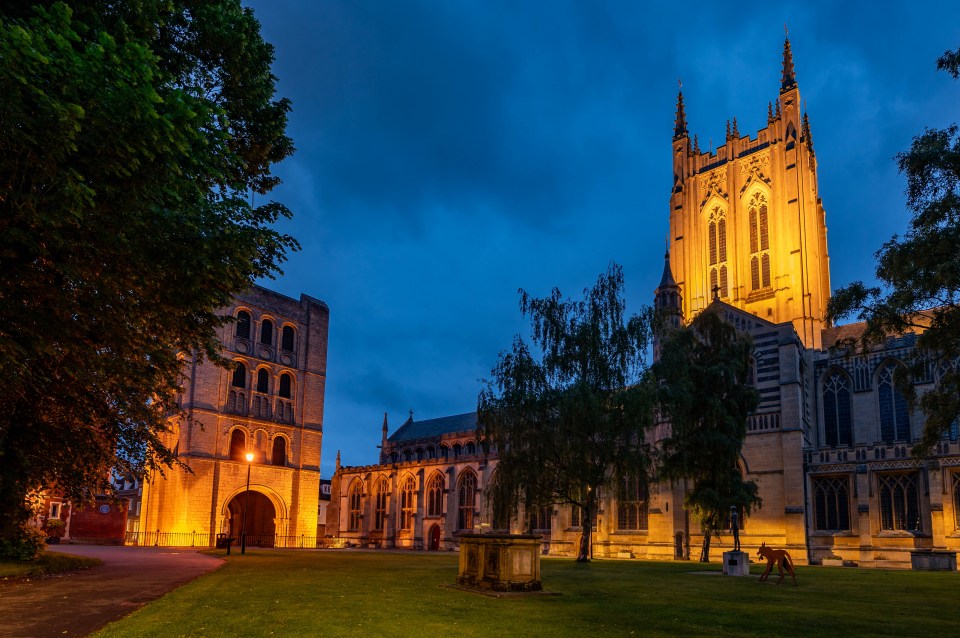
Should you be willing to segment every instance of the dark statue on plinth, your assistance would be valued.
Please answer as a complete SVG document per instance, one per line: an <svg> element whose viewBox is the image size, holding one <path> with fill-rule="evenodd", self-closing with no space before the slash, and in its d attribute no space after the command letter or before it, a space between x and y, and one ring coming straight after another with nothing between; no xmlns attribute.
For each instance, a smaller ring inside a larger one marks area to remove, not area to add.
<svg viewBox="0 0 960 638"><path fill-rule="evenodd" d="M730 530L733 534L734 546L733 551L741 552L739 533L739 517L736 506L730 506Z"/></svg>

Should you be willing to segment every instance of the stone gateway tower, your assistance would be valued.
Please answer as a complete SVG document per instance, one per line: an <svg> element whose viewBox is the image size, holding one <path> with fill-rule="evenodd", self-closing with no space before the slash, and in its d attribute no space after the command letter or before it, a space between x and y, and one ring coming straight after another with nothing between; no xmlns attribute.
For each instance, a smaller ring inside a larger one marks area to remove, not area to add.
<svg viewBox="0 0 960 638"><path fill-rule="evenodd" d="M212 545L219 533L237 538L244 528L249 544L265 546L316 546L329 310L324 302L302 294L299 301L255 285L223 311L236 320L218 329L223 356L235 363L232 370L186 359L181 406L189 420L172 419L165 443L188 469L166 469L164 477L155 472L144 487L140 532L127 542L177 546Z"/></svg>
<svg viewBox="0 0 960 638"><path fill-rule="evenodd" d="M830 286L824 210L818 193L816 160L808 117L800 111L800 94L795 75L790 44L787 39L784 46L782 81L777 101L768 105L768 125L753 137L740 135L736 119L727 122L726 141L714 151L701 152L698 139L688 133L682 93L678 97L673 145L673 184L670 199L670 247L672 272L683 294L683 316L685 324L717 298L752 315L774 323L792 322L805 347L819 349Z"/></svg>

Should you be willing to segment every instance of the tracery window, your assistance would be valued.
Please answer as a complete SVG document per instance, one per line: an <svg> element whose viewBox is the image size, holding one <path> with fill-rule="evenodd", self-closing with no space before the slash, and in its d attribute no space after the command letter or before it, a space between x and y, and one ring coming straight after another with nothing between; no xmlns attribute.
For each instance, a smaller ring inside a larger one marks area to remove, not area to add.
<svg viewBox="0 0 960 638"><path fill-rule="evenodd" d="M918 481L919 476L916 472L907 474L886 474L878 476L878 485L880 508L881 530L897 530L913 532L918 532L922 531L920 512Z"/></svg>
<svg viewBox="0 0 960 638"><path fill-rule="evenodd" d="M548 531L552 529L552 516L553 510L552 506L547 506L533 509L530 513L530 529L537 531Z"/></svg>
<svg viewBox="0 0 960 638"><path fill-rule="evenodd" d="M360 527L360 522L362 514L362 503L363 487L361 481L356 480L353 484L349 493L348 502L348 531L359 531Z"/></svg>
<svg viewBox="0 0 960 638"><path fill-rule="evenodd" d="M438 473L432 477L428 486L427 495L427 516L434 517L441 516L443 511L444 477Z"/></svg>
<svg viewBox="0 0 960 638"><path fill-rule="evenodd" d="M897 364L892 362L882 368L878 376L878 392L881 440L886 443L909 440L910 430L909 408L906 399L896 386L894 379L894 374Z"/></svg>
<svg viewBox="0 0 960 638"><path fill-rule="evenodd" d="M850 529L849 508L849 482L847 476L841 477L828 477L814 479L815 520L814 529L821 531L841 531Z"/></svg>
<svg viewBox="0 0 960 638"><path fill-rule="evenodd" d="M386 479L381 478L376 487L375 494L374 530L383 530L387 514L389 487Z"/></svg>
<svg viewBox="0 0 960 638"><path fill-rule="evenodd" d="M764 194L757 192L752 196L748 205L749 230L750 236L751 290L755 290L770 287L771 283L769 243L768 205Z"/></svg>
<svg viewBox="0 0 960 638"><path fill-rule="evenodd" d="M474 514L476 503L476 476L471 472L467 472L460 479L458 490L458 507L457 530L471 530L474 526Z"/></svg>
<svg viewBox="0 0 960 638"><path fill-rule="evenodd" d="M711 294L715 293L720 297L725 299L728 295L727 256L726 237L726 225L725 212L720 206L716 206L710 214L708 222L709 266Z"/></svg>
<svg viewBox="0 0 960 638"><path fill-rule="evenodd" d="M237 315L235 337L249 339L250 335L251 317L249 313L245 311L239 311Z"/></svg>
<svg viewBox="0 0 960 638"><path fill-rule="evenodd" d="M843 372L834 368L825 378L822 391L824 418L825 439L826 445L833 447L852 445L851 395L849 377Z"/></svg>
<svg viewBox="0 0 960 638"><path fill-rule="evenodd" d="M648 508L647 487L645 481L637 477L628 476L620 481L618 488L618 515L617 530L644 531L648 529Z"/></svg>
<svg viewBox="0 0 960 638"><path fill-rule="evenodd" d="M408 476L404 481L401 487L400 497L401 501L401 529L408 530L413 528L415 507L415 497L416 485L415 480L412 476Z"/></svg>

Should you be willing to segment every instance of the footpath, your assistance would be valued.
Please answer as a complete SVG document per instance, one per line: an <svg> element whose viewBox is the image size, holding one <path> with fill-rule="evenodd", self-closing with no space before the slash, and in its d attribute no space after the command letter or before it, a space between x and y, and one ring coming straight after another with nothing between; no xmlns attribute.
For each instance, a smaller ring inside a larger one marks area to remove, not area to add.
<svg viewBox="0 0 960 638"><path fill-rule="evenodd" d="M55 551L97 558L103 560L103 565L91 569L23 581L0 583L0 636L7 638L36 638L85 636L114 620L118 619L172 590L222 565L223 560L188 549L113 547L82 545L64 545L50 548Z"/></svg>

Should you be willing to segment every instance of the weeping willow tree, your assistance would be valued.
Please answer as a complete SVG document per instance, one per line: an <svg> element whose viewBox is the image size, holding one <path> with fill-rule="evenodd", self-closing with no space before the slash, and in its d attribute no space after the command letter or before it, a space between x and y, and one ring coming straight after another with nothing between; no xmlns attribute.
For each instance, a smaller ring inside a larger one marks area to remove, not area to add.
<svg viewBox="0 0 960 638"><path fill-rule="evenodd" d="M600 491L629 477L646 477L650 466L650 452L643 437L652 420L654 393L645 359L651 335L651 314L649 310L626 318L622 269L614 263L578 301L564 298L556 288L547 298L535 298L520 290L520 312L531 321L531 344L517 335L511 350L500 354L499 360L478 399L478 425L487 445L496 447L499 465L488 491L496 520L502 521L516 518L522 508L527 514L549 505L570 504L580 513L582 533L576 560L589 561L592 526L597 516Z"/></svg>
<svg viewBox="0 0 960 638"><path fill-rule="evenodd" d="M725 530L729 507L734 506L747 515L761 503L756 482L744 480L736 465L746 437L746 419L759 403L759 394L748 382L752 341L747 335L741 335L715 312L709 309L696 317L690 326L671 331L662 344L660 358L652 368L658 383L658 404L662 416L670 421L670 434L661 442L658 478L692 484L685 496L684 506L700 524L703 540L700 561L708 562L711 538Z"/></svg>

